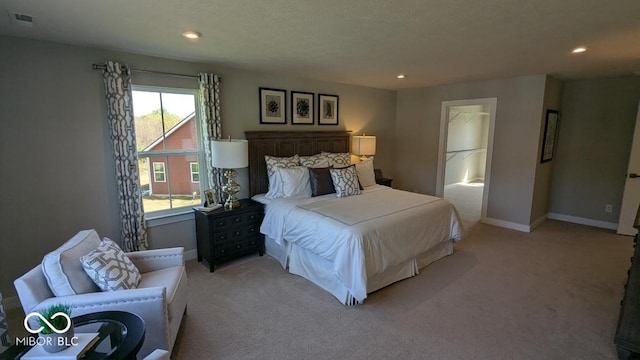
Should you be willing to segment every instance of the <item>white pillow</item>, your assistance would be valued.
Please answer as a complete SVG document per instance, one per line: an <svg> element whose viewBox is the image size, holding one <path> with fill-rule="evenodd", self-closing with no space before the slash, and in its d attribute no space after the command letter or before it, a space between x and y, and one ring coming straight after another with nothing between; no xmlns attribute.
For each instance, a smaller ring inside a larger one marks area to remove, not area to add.
<svg viewBox="0 0 640 360"><path fill-rule="evenodd" d="M360 185L364 188L371 186L376 185L374 169L373 164L373 158L371 157L359 163L355 164L356 170L358 177Z"/></svg>
<svg viewBox="0 0 640 360"><path fill-rule="evenodd" d="M331 166L336 167L343 167L351 165L351 154L349 153L337 153L321 152L321 156L322 155L329 159L329 162Z"/></svg>
<svg viewBox="0 0 640 360"><path fill-rule="evenodd" d="M323 154L317 154L310 156L299 156L300 165L303 166L315 168L328 167L331 165L328 158Z"/></svg>
<svg viewBox="0 0 640 360"><path fill-rule="evenodd" d="M361 194L357 173L354 165L343 168L333 168L329 169L333 182L336 191L336 195L338 198Z"/></svg>
<svg viewBox="0 0 640 360"><path fill-rule="evenodd" d="M307 168L302 166L297 167L285 168L276 168L276 175L278 178L280 187L279 192L274 196L278 198L302 195L311 196L311 190L309 178L309 172Z"/></svg>
<svg viewBox="0 0 640 360"><path fill-rule="evenodd" d="M78 232L77 234L55 250L44 256L41 267L50 288L54 295L59 296L65 296L95 292L100 290L93 281L87 276L80 263L79 259L93 250L100 244L100 239L96 231L92 229Z"/></svg>
<svg viewBox="0 0 640 360"><path fill-rule="evenodd" d="M275 198L280 191L281 185L279 184L279 180L275 175L275 169L280 167L287 168L295 166L299 166L299 158L297 154L291 157L277 157L266 155L265 158L267 172L269 184L269 189L266 196L270 198Z"/></svg>
<svg viewBox="0 0 640 360"><path fill-rule="evenodd" d="M115 242L105 237L98 247L87 255L81 257L80 261L85 271L98 287L104 291L110 291L132 289L136 288L141 279L140 273L137 268Z"/></svg>

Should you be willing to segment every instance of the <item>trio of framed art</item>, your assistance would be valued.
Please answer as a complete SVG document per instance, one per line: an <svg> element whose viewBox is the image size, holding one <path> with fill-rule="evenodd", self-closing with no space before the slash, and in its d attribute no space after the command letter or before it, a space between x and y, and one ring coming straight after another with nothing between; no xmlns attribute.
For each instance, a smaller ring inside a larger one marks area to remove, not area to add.
<svg viewBox="0 0 640 360"><path fill-rule="evenodd" d="M316 97L314 93L297 91L290 91L291 117L291 124L298 125L338 125L338 116L339 96L327 94L318 94L317 99L317 107L315 104ZM287 124L287 111L286 90L259 87L260 109L260 124Z"/></svg>

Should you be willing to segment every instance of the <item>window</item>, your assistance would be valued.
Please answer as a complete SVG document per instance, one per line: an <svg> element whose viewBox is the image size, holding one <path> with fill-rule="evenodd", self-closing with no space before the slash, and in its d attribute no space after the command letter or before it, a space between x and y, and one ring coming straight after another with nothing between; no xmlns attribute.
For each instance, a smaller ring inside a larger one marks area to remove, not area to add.
<svg viewBox="0 0 640 360"><path fill-rule="evenodd" d="M154 181L157 182L166 182L165 173L165 166L164 162L154 162L153 165L154 177Z"/></svg>
<svg viewBox="0 0 640 360"><path fill-rule="evenodd" d="M201 152L200 127L196 112L196 92L182 89L163 89L135 86L132 93L135 124L135 132L144 210L146 214L153 213L159 215L176 213L201 204L200 171Z"/></svg>
<svg viewBox="0 0 640 360"><path fill-rule="evenodd" d="M193 183L199 183L199 164L196 162L192 162L190 163L191 181Z"/></svg>

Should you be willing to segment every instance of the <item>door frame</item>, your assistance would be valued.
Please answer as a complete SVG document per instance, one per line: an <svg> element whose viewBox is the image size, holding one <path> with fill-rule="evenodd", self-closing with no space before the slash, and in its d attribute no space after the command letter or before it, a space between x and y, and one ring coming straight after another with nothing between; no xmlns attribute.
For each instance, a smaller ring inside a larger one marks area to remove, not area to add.
<svg viewBox="0 0 640 360"><path fill-rule="evenodd" d="M446 153L448 134L448 123L450 108L455 106L476 105L481 105L489 108L489 124L487 144L487 152L485 168L485 173L480 221L483 222L487 219L487 208L488 204L491 172L491 167L493 148L494 134L497 105L497 98L480 98L478 99L471 99L447 101L443 101L441 105L441 117L437 172L436 191L436 196L440 197L444 197L444 183L446 163Z"/></svg>

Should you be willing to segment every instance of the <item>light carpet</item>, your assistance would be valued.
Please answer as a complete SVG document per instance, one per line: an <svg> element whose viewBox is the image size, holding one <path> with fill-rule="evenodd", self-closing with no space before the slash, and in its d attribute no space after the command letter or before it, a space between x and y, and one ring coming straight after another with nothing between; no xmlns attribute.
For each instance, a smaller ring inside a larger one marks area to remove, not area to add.
<svg viewBox="0 0 640 360"><path fill-rule="evenodd" d="M172 358L181 359L617 359L613 341L626 274L632 252L632 238L619 236L607 230L549 220L529 234L482 224L476 225L463 241L455 245L455 253L421 270L419 275L394 284L369 295L364 304L352 307L341 305L334 297L302 278L285 272L278 262L268 256L250 256L221 266L212 274L207 267L194 261L188 263L189 293L188 311L179 334Z"/></svg>

